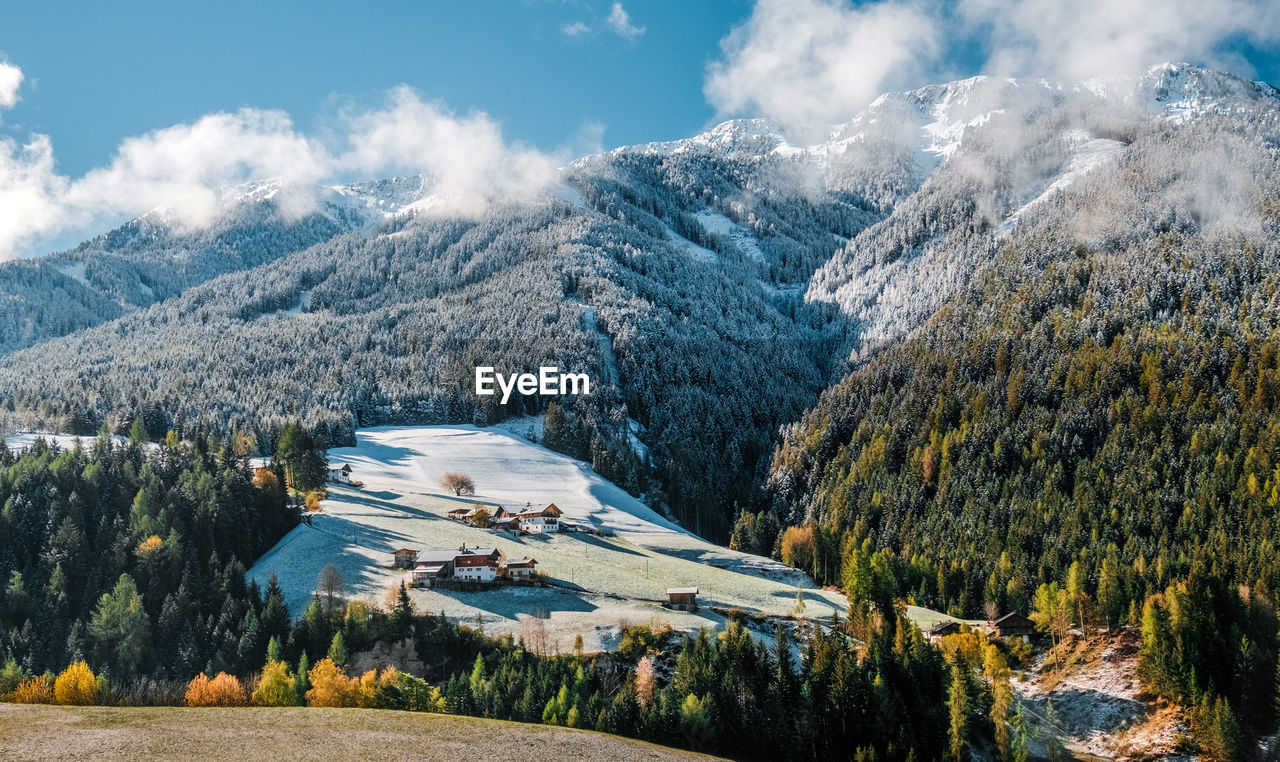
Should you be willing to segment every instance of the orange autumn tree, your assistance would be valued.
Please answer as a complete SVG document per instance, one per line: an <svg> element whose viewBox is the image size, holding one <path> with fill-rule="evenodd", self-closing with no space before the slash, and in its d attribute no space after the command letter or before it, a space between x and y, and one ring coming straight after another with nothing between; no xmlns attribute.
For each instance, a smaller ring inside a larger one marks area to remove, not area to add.
<svg viewBox="0 0 1280 762"><path fill-rule="evenodd" d="M45 675L39 675L21 682L8 699L11 703L26 704L51 704L55 702L54 685Z"/></svg>
<svg viewBox="0 0 1280 762"><path fill-rule="evenodd" d="M211 680L204 674L197 675L189 684L185 697L185 705L192 707L219 707L248 706L248 700L246 692L238 679L234 676L220 672Z"/></svg>

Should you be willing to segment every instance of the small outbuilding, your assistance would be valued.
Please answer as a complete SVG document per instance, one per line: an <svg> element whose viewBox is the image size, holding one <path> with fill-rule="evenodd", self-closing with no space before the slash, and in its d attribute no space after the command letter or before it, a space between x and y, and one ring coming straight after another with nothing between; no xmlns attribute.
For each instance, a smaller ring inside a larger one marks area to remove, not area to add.
<svg viewBox="0 0 1280 762"><path fill-rule="evenodd" d="M537 563L536 559L527 557L525 558L516 559L506 561L504 569L505 576L511 579L518 580L529 580L532 576L535 570Z"/></svg>
<svg viewBox="0 0 1280 762"><path fill-rule="evenodd" d="M344 464L341 468L329 469L328 474L328 481L341 484L351 484L351 478L352 470L350 464Z"/></svg>
<svg viewBox="0 0 1280 762"><path fill-rule="evenodd" d="M667 607L674 610L696 612L698 608L696 597L699 591L696 587L676 587L666 589L666 594L668 598Z"/></svg>
<svg viewBox="0 0 1280 762"><path fill-rule="evenodd" d="M401 548L393 552L394 564L394 568L409 569L413 568L414 563L420 552L418 551L406 548Z"/></svg>

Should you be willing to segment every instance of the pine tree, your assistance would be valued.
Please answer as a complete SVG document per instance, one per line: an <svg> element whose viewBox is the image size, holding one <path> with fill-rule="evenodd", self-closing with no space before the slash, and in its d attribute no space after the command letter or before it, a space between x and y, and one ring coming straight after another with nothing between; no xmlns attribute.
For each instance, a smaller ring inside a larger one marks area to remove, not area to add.
<svg viewBox="0 0 1280 762"><path fill-rule="evenodd" d="M277 662L281 661L281 650L279 638L271 636L268 642L266 658L268 662Z"/></svg>
<svg viewBox="0 0 1280 762"><path fill-rule="evenodd" d="M102 596L90 622L90 631L107 653L112 664L120 670L122 675L132 675L141 665L147 649L150 633L150 622L133 579L127 574L121 574L112 592Z"/></svg>
<svg viewBox="0 0 1280 762"><path fill-rule="evenodd" d="M297 670L294 681L294 686L297 699L297 706L305 705L306 693L310 689L309 678L310 665L306 651L304 650L299 658Z"/></svg>
<svg viewBox="0 0 1280 762"><path fill-rule="evenodd" d="M340 668L345 667L348 655L342 630L340 630L334 635L327 653L327 657L336 665Z"/></svg>

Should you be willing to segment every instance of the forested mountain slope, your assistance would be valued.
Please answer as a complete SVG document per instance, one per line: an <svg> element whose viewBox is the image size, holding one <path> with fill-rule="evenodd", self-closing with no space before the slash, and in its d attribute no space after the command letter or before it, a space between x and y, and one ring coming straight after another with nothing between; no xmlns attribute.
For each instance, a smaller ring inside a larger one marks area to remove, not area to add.
<svg viewBox="0 0 1280 762"><path fill-rule="evenodd" d="M191 230L162 207L68 251L37 259L0 263L0 355L112 320L126 313L168 299L224 273L248 269L331 238L346 231L372 228L388 214L421 197L422 179L415 177L328 188L284 189L279 181L269 180L225 189L219 200L219 210L210 226ZM305 202L306 213L295 213L291 207ZM308 198L289 200L288 195L306 192Z"/></svg>
<svg viewBox="0 0 1280 762"><path fill-rule="evenodd" d="M899 590L944 609L978 616L989 601L1002 610L1026 610L1039 584L1065 580L1074 561L1109 621L1122 621L1129 605L1197 572L1271 596L1279 589L1280 400L1280 112L1268 106L1229 114L1206 115L1188 124L1152 123L1141 129L1110 171L1029 209L995 251L994 261L912 336L884 350L823 395L817 406L788 431L774 459L770 485L789 522L810 521L835 536L825 552L839 555L841 533L890 552Z"/></svg>
<svg viewBox="0 0 1280 762"><path fill-rule="evenodd" d="M1068 240L1045 220L1062 219L1086 245L1151 247L1185 225L1229 231L1242 209L1255 229L1267 215L1234 174L1269 158L1275 90L1224 73L1167 64L1139 74L1072 86L981 78L884 96L820 144L799 148L778 126L762 120L729 122L688 140L620 149L572 163L554 186L526 202L494 206L475 219L415 214L431 183L411 177L324 194L315 214L291 221L279 213L270 183L240 190L238 213L178 243L156 212L66 255L9 267L45 279L29 287L30 301L69 294L84 305L28 325L9 348L68 333L5 357L0 372L0 412L9 426L42 426L86 433L141 417L152 433L248 430L268 449L286 420L300 419L334 444L351 443L354 427L385 423L485 422L539 410L545 401L476 399L472 368L483 363L511 373L549 365L593 374L596 395L564 400L569 415L553 417L551 445L589 459L608 478L671 506L694 530L724 537L737 508L769 505L760 489L780 426L794 420L849 369L882 347L888 354L852 378L860 379L925 339L900 340L942 310L940 321L974 298L984 311L1009 306L991 279L1036 278ZM793 520L821 502L816 488L833 450L780 476ZM1124 273L1128 295L1150 287L1148 259L1133 254ZM1096 321L1123 322L1122 301L1095 303ZM932 346L954 351L951 337ZM634 431L648 448L630 446Z"/></svg>

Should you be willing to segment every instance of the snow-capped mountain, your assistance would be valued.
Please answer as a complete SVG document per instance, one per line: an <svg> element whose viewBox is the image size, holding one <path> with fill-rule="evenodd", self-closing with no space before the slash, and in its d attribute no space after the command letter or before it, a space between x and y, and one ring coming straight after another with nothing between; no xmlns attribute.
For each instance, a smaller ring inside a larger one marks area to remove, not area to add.
<svg viewBox="0 0 1280 762"><path fill-rule="evenodd" d="M1077 84L980 76L882 96L816 143L802 140L785 126L762 118L727 121L688 139L626 147L581 159L564 168L564 181L546 191L545 203L559 198L581 211L598 210L598 178L614 178L645 196L681 195L682 216L660 222L665 238L695 258L718 262L717 245L747 253L766 284L805 289L808 300L833 303L860 325L864 348L891 340L928 316L967 279L1019 222L1041 205L1121 159L1133 136L1153 120L1176 124L1247 109L1273 108L1280 96L1274 87L1203 67L1170 63ZM0 267L5 296L0 302L0 323L9 328L0 352L26 346L156 303L222 273L253 267L345 233L376 235L381 224L432 210L438 202L429 177L407 176L340 185L293 187L273 178L229 187L218 193L214 222L194 230L165 205L68 252ZM63 305L60 320L37 317L44 302ZM766 223L762 202L770 209L807 209ZM664 176L662 166L677 162L684 176Z"/></svg>

